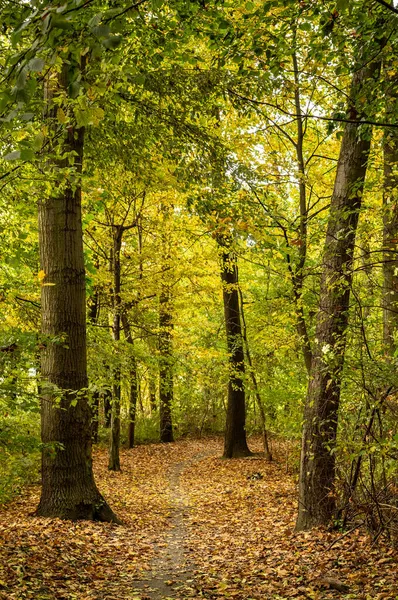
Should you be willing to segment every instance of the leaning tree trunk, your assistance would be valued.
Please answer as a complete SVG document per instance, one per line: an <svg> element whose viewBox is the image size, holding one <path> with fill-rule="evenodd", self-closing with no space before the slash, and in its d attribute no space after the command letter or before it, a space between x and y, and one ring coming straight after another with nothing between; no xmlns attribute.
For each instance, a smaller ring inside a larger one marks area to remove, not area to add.
<svg viewBox="0 0 398 600"><path fill-rule="evenodd" d="M356 232L370 146L370 134L361 139L358 125L359 117L355 108L355 99L367 91L363 88L378 74L378 66L374 63L363 68L354 75L351 91L350 122L346 125L342 141L330 211L323 261L320 295L320 303L315 338L315 346L305 407L299 485L299 507L296 530L306 529L329 522L335 509L334 483L335 475L335 450L341 382L345 351L345 344L352 276L352 264Z"/></svg>
<svg viewBox="0 0 398 600"><path fill-rule="evenodd" d="M52 195L39 203L39 235L41 270L43 277L41 294L43 347L42 356L42 406L41 419L43 448L42 455L42 492L37 512L39 516L110 521L118 521L96 487L93 476L91 450L91 410L87 399L85 273L82 238L81 207L81 185L60 176L59 182L54 186ZM80 174L82 169L84 128L69 127L64 139L62 153L68 152L68 159L56 162L57 169L63 169L66 177L70 156L75 156L75 171ZM57 80L49 79L46 90L49 121L54 124L53 96L63 93L68 89L68 68L65 64Z"/></svg>
<svg viewBox="0 0 398 600"><path fill-rule="evenodd" d="M244 353L240 313L238 283L238 271L236 255L231 248L228 240L223 236L218 236L218 242L221 252L222 267L221 276L223 287L223 299L227 344L229 356L229 374L227 410L223 458L233 458L247 456L251 454L247 444L245 424L246 416L244 378L245 374Z"/></svg>

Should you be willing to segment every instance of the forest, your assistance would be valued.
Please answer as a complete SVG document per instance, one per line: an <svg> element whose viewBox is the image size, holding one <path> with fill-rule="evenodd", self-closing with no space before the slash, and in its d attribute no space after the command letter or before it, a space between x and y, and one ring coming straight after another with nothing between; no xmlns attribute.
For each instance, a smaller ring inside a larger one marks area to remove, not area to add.
<svg viewBox="0 0 398 600"><path fill-rule="evenodd" d="M386 0L75 0L0 0L0 599L62 600L223 598L258 599L398 598L398 161L398 4Z"/></svg>

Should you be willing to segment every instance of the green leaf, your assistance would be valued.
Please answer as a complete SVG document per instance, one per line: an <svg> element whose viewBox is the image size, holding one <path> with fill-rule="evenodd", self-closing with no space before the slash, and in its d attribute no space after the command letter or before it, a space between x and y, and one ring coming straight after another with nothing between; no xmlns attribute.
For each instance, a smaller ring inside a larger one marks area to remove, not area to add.
<svg viewBox="0 0 398 600"><path fill-rule="evenodd" d="M119 35L115 35L109 37L103 41L103 46L109 49L113 49L119 46L123 39L123 37Z"/></svg>
<svg viewBox="0 0 398 600"><path fill-rule="evenodd" d="M9 153L3 157L6 160L17 160L21 158L21 152L19 151L14 151L10 153Z"/></svg>
<svg viewBox="0 0 398 600"><path fill-rule="evenodd" d="M46 62L42 59L37 57L30 60L27 66L28 70L31 71L39 72L43 70L45 63Z"/></svg>

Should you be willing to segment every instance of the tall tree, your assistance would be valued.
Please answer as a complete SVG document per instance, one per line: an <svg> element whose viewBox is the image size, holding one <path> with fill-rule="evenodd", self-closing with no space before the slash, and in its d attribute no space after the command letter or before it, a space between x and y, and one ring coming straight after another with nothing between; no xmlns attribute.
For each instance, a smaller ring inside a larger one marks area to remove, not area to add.
<svg viewBox="0 0 398 600"><path fill-rule="evenodd" d="M315 346L304 414L299 486L299 508L296 526L298 530L307 529L320 524L327 524L333 515L335 504L334 484L335 476L335 450L340 394L348 320L354 246L369 153L371 136L369 132L361 133L360 126L361 114L358 109L359 99L370 92L380 66L377 61L372 61L357 70L352 81L348 111L349 120L344 129L331 204L324 252L319 305L315 338Z"/></svg>
<svg viewBox="0 0 398 600"><path fill-rule="evenodd" d="M55 160L53 168L61 174L50 196L41 200L39 204L39 233L42 282L41 304L42 308L42 331L45 341L42 357L42 440L43 444L42 463L42 493L37 511L37 515L75 519L95 519L109 521L118 520L99 492L94 482L91 453L91 411L87 396L85 268L83 253L81 211L81 189L80 176L82 169L84 137L84 128L73 125L62 131L61 153L68 158ZM48 74L46 85L47 120L53 126L56 118L55 98L58 102L65 100L70 83L70 65L65 62L59 74ZM75 168L70 173L69 164L72 156Z"/></svg>
<svg viewBox="0 0 398 600"><path fill-rule="evenodd" d="M229 235L217 234L217 240L221 255L221 277L223 288L223 300L225 324L229 362L228 398L224 444L224 458L248 457L251 453L247 444L246 433L246 414L244 381L245 373L244 348L240 315L238 268L236 255L232 247L232 241Z"/></svg>
<svg viewBox="0 0 398 600"><path fill-rule="evenodd" d="M172 412L173 392L173 358L172 335L173 325L172 302L172 292L170 282L170 276L171 262L169 232L170 212L170 207L163 202L160 207L163 221L161 234L162 250L163 255L162 262L162 277L160 294L159 299L159 404L160 426L160 442L173 442L173 437Z"/></svg>

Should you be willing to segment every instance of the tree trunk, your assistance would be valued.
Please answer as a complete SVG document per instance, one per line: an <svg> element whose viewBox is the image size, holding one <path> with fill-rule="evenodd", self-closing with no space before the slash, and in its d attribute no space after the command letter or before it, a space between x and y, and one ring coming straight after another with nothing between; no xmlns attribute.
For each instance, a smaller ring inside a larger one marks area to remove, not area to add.
<svg viewBox="0 0 398 600"><path fill-rule="evenodd" d="M159 337L159 351L160 355L159 362L159 398L160 420L160 442L173 442L173 433L171 407L173 398L172 334L173 322L171 310L171 303L170 292L167 284L163 284L159 304L159 326L160 330Z"/></svg>
<svg viewBox="0 0 398 600"><path fill-rule="evenodd" d="M99 415L99 406L100 394L98 391L94 391L92 396L91 403L91 409L92 413L91 417L92 431L92 439L93 443L98 443ZM92 297L90 299L88 307L88 316L89 320L93 325L97 322L99 314L99 298L98 291L95 287Z"/></svg>
<svg viewBox="0 0 398 600"><path fill-rule="evenodd" d="M151 414L155 412L156 412L157 408L156 395L156 382L155 378L150 370L149 371L148 376L149 398L150 408Z"/></svg>
<svg viewBox="0 0 398 600"><path fill-rule="evenodd" d="M41 293L42 319L42 334L46 341L42 354L42 408L41 419L43 448L42 457L42 492L37 514L41 516L71 519L86 519L119 522L97 489L93 478L91 448L91 410L87 399L85 274L82 238L81 207L81 184L61 178L51 197L39 203L39 236L41 269L44 275ZM75 152L75 170L81 174L83 154L84 130L69 127L63 143L63 152ZM46 98L49 117L54 122L53 96L68 89L68 68L65 64L57 82L51 79L47 82ZM56 162L58 168L68 168L70 163L66 160Z"/></svg>
<svg viewBox="0 0 398 600"><path fill-rule="evenodd" d="M352 274L352 264L356 232L370 146L370 134L361 139L357 121L346 125L342 141L330 211L323 261L323 271L321 280L320 303L315 337L316 341L305 407L299 485L299 507L296 530L306 529L329 522L335 509L334 481L335 477L335 449L342 371L344 362L346 334ZM351 93L350 120L355 121L361 120L355 109L355 99L365 92L364 87L379 72L375 63L365 66L354 75Z"/></svg>
<svg viewBox="0 0 398 600"><path fill-rule="evenodd" d="M170 282L170 274L172 266L170 252L170 243L168 227L170 216L170 207L162 203L160 207L163 222L161 233L163 252L163 259L161 289L159 299L159 407L160 429L160 442L174 442L171 409L173 399L173 359L172 336L173 325L172 304L172 296Z"/></svg>
<svg viewBox="0 0 398 600"><path fill-rule="evenodd" d="M387 130L384 137L384 177L383 200L383 273L384 277L383 286L383 336L385 351L388 357L393 356L397 346L396 336L398 329L398 133L394 130ZM396 107L397 97L390 99L392 110Z"/></svg>
<svg viewBox="0 0 398 600"><path fill-rule="evenodd" d="M225 236L218 236L218 243L222 253L222 263L221 276L223 287L223 299L227 344L229 356L229 374L227 410L223 458L233 458L247 456L251 454L247 444L245 424L246 414L244 380L245 372L243 343L240 316L238 284L238 270L236 256Z"/></svg>
<svg viewBox="0 0 398 600"><path fill-rule="evenodd" d="M307 251L307 222L308 218L306 190L306 172L303 149L304 137L303 117L301 107L299 71L296 52L293 52L293 65L295 85L295 105L297 117L297 141L295 145L299 179L299 200L300 218L299 237L297 241L299 255L297 264L291 270L291 274L293 286L293 292L296 310L297 324L296 322L297 331L300 337L305 365L309 376L311 371L312 355L311 345L308 333L303 304L303 299L304 269L306 261Z"/></svg>
<svg viewBox="0 0 398 600"><path fill-rule="evenodd" d="M127 316L124 312L122 315L122 323L126 341L132 346L132 353L130 361L130 387L129 410L128 442L128 448L133 448L135 440L135 429L137 405L138 393L138 383L137 362L134 353L134 342L131 333L131 328Z"/></svg>
<svg viewBox="0 0 398 600"><path fill-rule="evenodd" d="M257 380L253 366L247 335L247 331L244 310L242 290L239 287L240 305L242 328L242 336L245 344L246 356L250 371L250 375L255 393L255 400L259 410L262 433L264 453L266 460L270 462L272 461L272 454L269 445L266 421L266 416L258 385Z"/></svg>
<svg viewBox="0 0 398 600"><path fill-rule="evenodd" d="M112 399L111 428L108 470L120 471L120 457L119 453L120 447L120 413L121 391L121 376L120 367L115 368ZM116 352L118 343L120 339L121 321L121 270L120 255L123 232L123 227L116 227L114 232L113 241L113 317L113 326L112 330L113 338L116 343Z"/></svg>
<svg viewBox="0 0 398 600"><path fill-rule="evenodd" d="M103 396L104 419L104 424L105 428L109 429L111 427L112 405L112 395L111 391L107 389L104 393Z"/></svg>

